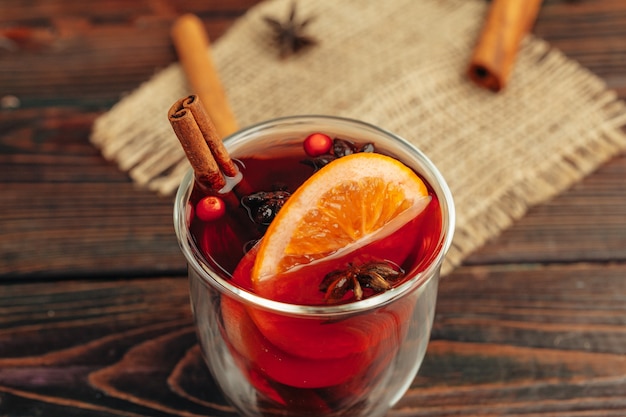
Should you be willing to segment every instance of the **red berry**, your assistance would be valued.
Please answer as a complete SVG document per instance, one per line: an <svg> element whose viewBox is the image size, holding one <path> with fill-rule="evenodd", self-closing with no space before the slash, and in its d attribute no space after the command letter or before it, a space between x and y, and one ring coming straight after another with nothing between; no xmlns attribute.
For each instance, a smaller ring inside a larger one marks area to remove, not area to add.
<svg viewBox="0 0 626 417"><path fill-rule="evenodd" d="M214 196L207 196L202 199L197 203L195 212L197 217L202 220L208 222L216 220L220 218L224 214L226 209L224 201L218 197Z"/></svg>
<svg viewBox="0 0 626 417"><path fill-rule="evenodd" d="M329 153L333 141L330 137L324 134L320 133L313 133L308 136L304 141L303 146L305 151L309 156L314 157L322 155Z"/></svg>

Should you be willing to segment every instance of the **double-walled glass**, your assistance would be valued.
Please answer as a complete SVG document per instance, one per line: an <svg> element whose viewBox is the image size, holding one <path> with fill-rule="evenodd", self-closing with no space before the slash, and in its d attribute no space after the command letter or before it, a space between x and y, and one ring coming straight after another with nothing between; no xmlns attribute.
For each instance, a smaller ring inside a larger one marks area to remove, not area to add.
<svg viewBox="0 0 626 417"><path fill-rule="evenodd" d="M329 416L382 416L403 396L417 373L425 354L434 316L439 272L453 235L455 217L452 196L444 179L428 158L405 140L380 128L354 120L324 116L297 116L268 121L240 131L225 139L224 143L234 158L257 153L269 154L302 145L302 139L312 132L324 132L330 136L374 143L378 151L398 159L421 175L436 194L441 212L441 230L433 239L428 264L393 290L356 302L338 305L312 306L288 304L266 299L233 285L225 275L205 260L189 232L187 206L194 180L191 171L182 182L175 200L174 221L178 240L188 263L191 303L201 349L213 377L227 398L242 416L282 416L286 417ZM269 336L265 325L259 326L261 322L273 326Z"/></svg>

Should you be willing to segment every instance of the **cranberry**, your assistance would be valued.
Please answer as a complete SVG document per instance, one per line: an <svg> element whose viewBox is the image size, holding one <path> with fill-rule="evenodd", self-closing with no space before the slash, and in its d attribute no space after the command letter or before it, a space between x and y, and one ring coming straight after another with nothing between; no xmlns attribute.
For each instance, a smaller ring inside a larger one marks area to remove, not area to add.
<svg viewBox="0 0 626 417"><path fill-rule="evenodd" d="M208 222L216 220L220 218L225 213L226 209L224 201L218 197L214 196L207 196L202 199L197 203L195 212L197 217L202 220Z"/></svg>
<svg viewBox="0 0 626 417"><path fill-rule="evenodd" d="M329 152L332 145L332 139L328 136L322 133L313 133L308 136L304 141L303 146L305 151L308 156L314 157L326 154Z"/></svg>

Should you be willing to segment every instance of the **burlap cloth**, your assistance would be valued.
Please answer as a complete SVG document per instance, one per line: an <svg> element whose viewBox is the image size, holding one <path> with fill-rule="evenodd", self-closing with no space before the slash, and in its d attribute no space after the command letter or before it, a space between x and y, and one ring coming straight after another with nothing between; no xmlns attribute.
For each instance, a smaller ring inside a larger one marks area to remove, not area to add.
<svg viewBox="0 0 626 417"><path fill-rule="evenodd" d="M280 60L270 40L270 30L261 17L267 15L285 20L291 7L291 0L267 0L253 8L213 45L213 56L240 127L278 116L309 113L338 115L361 119L400 134L425 152L439 168L450 185L457 207L457 230L444 269L444 274L460 263L464 257L522 216L528 208L562 191L626 147L626 136L621 128L626 122L626 107L597 77L541 40L530 36L525 39L507 89L497 95L474 86L464 75L489 3L479 0L391 0L383 2L360 0L298 0L298 17L316 16L306 31L320 42L317 46L291 59ZM165 116L172 103L190 92L179 64L171 64L133 92L95 122L92 139L106 157L115 160L138 183L164 194L172 194L188 166L181 148Z"/></svg>

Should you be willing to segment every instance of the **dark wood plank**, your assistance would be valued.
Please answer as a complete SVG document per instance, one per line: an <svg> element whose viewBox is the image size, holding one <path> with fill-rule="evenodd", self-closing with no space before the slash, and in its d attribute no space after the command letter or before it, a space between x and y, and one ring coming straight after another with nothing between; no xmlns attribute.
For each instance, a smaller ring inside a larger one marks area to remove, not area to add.
<svg viewBox="0 0 626 417"><path fill-rule="evenodd" d="M467 259L465 264L506 263L595 262L626 262L626 155L615 158L599 168L595 173L576 184L569 190L542 205L532 208L526 216L516 222L514 226L504 231L501 236L489 243Z"/></svg>
<svg viewBox="0 0 626 417"><path fill-rule="evenodd" d="M462 268L441 283L435 324L425 363L411 390L397 407L408 411L396 415L427 416L480 415L620 416L626 414L626 402L623 395L626 390L626 283L623 264L607 267L591 264L573 264L542 267L479 266Z"/></svg>
<svg viewBox="0 0 626 417"><path fill-rule="evenodd" d="M619 0L555 0L544 2L537 22L533 30L534 34L549 41L551 45L561 50L569 57L575 60L598 76L602 77L609 87L615 90L621 98L626 98L626 2Z"/></svg>
<svg viewBox="0 0 626 417"><path fill-rule="evenodd" d="M236 19L259 0L219 1L210 3L161 1L143 2L116 1L84 3L61 0L52 2L11 1L0 4L0 37L3 41L0 51L0 84L3 95L11 95L19 98L21 107L37 107L55 105L78 106L107 109L120 99L121 95L134 89L160 69L175 61L176 57L169 34L173 20L180 12L193 12L202 17L210 39L218 39Z"/></svg>
<svg viewBox="0 0 626 417"><path fill-rule="evenodd" d="M0 116L1 147L0 164L8 168L0 171L2 233L0 239L0 276L7 278L18 276L74 276L89 273L93 276L111 276L119 273L145 275L156 272L184 272L185 264L175 239L172 217L172 198L160 197L148 191L138 189L115 165L104 160L96 149L86 140L97 113L66 108L51 109L20 109L13 112L10 117Z"/></svg>
<svg viewBox="0 0 626 417"><path fill-rule="evenodd" d="M493 266L463 267L441 282L433 337L422 369L412 388L389 416L514 415L588 416L597 415L619 416L626 412L626 298L626 265L575 264L520 268ZM234 416L219 392L201 359L190 314L186 278L157 278L110 281L87 280L5 284L0 299L3 313L0 317L0 414L14 416L21 410L37 410L43 415L180 415Z"/></svg>

